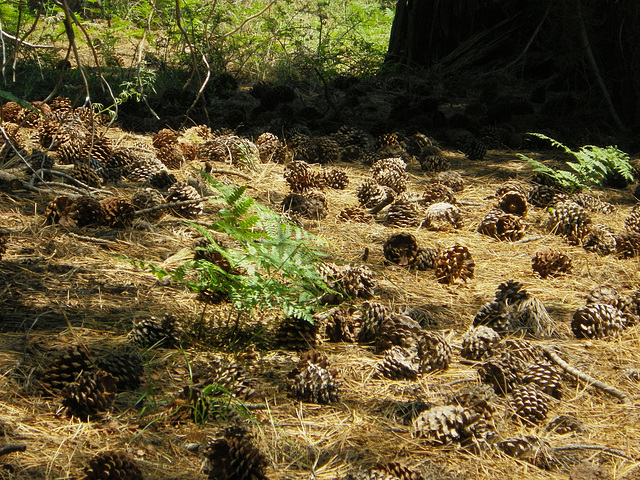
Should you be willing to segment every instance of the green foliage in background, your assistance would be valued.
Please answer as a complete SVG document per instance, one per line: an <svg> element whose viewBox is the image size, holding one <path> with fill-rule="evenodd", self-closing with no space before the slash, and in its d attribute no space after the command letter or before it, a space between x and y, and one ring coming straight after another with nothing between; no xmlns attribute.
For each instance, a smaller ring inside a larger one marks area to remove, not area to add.
<svg viewBox="0 0 640 480"><path fill-rule="evenodd" d="M213 75L228 71L241 81L262 80L280 82L295 80L330 81L335 75L346 74L358 76L373 74L382 66L386 52L394 13L391 2L364 0L352 2L329 0L297 0L289 2L268 1L204 2L197 0L180 0L178 12L175 1L69 0L70 5L87 32L101 62L101 72L111 87L115 98L135 80L140 67L155 68L156 90L187 85L196 90L204 81L208 69ZM62 9L51 0L8 0L0 3L3 30L19 37L29 30L41 5L38 27L26 40L34 44L55 45L55 49L31 49L23 46L18 49L13 94L31 101L47 95L56 78L55 65L66 55L66 36L62 20ZM87 68L95 69L84 33L74 26L76 40ZM132 58L143 33L146 39L142 65ZM73 97L64 91L65 86L79 83L68 70L60 93ZM92 93L99 95L102 87L95 74L90 74ZM9 41L5 53L10 54L16 43ZM124 63L118 58L124 51L128 56ZM107 98L96 98L105 105Z"/></svg>
<svg viewBox="0 0 640 480"><path fill-rule="evenodd" d="M528 134L549 141L553 146L561 149L575 159L575 162L565 162L572 171L554 169L536 160L521 154L517 156L526 161L532 166L534 171L541 173L551 178L561 187L571 193L583 188L589 189L594 185L602 186L607 178L612 175L619 175L628 182L633 182L633 167L629 162L629 155L614 146L600 147L592 145L583 146L576 152L560 142L540 133L530 133Z"/></svg>
<svg viewBox="0 0 640 480"><path fill-rule="evenodd" d="M225 260L230 268L204 259L190 260L171 272L146 261L127 260L142 268L148 268L160 279L169 276L172 280L183 283L193 290L210 296L226 298L232 303L240 316L247 314L252 315L258 310L264 312L277 308L287 315L305 319L311 322L313 313L318 309L317 299L329 290L317 269L325 244L320 238L292 224L273 211L259 204L244 194L246 186L239 187L224 185L207 176L209 181L217 196L213 201L224 205L218 212L218 218L208 227L192 224L209 242L209 247L200 249L217 254ZM232 248L219 245L213 232L226 234L237 246Z"/></svg>

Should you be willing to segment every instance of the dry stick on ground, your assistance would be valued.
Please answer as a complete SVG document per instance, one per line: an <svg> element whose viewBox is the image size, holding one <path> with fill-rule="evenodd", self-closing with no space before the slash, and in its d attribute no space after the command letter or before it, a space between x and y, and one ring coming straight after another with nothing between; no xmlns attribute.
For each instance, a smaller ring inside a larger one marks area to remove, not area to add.
<svg viewBox="0 0 640 480"><path fill-rule="evenodd" d="M210 196L205 196L198 199L187 200L183 201L167 203L162 204L152 207L145 209L135 211L135 217L139 216L154 212L160 210L169 208L186 206L203 202L203 201L214 198L220 198L216 195L212 195Z"/></svg>
<svg viewBox="0 0 640 480"><path fill-rule="evenodd" d="M604 391L617 398L624 404L630 404L631 401L627 394L616 388L610 385L608 385L594 378L572 366L562 359L558 355L551 347L543 346L542 349L543 351L551 361L561 368L567 373L599 389Z"/></svg>
<svg viewBox="0 0 640 480"><path fill-rule="evenodd" d="M0 447L0 457L6 454L12 453L15 452L22 452L26 451L27 445L25 444L1 444Z"/></svg>
<svg viewBox="0 0 640 480"><path fill-rule="evenodd" d="M85 189L90 193L97 193L112 194L112 192L105 190L97 189L90 186L71 176L57 170L43 169L38 169L35 173L31 180L30 184L34 184L36 179L39 178L38 175L44 173L60 177L68 181L73 185L81 189ZM51 182L46 182L45 180L44 184L51 184Z"/></svg>
<svg viewBox="0 0 640 480"><path fill-rule="evenodd" d="M247 175L236 171L223 169L208 169L207 168L206 173L213 173L226 174L235 175L247 180L252 180L252 177L251 177Z"/></svg>
<svg viewBox="0 0 640 480"><path fill-rule="evenodd" d="M556 447L552 449L555 451L562 451L585 450L596 450L622 457L623 458L635 461L636 459L618 450L613 449L609 447L593 445L570 445L568 446Z"/></svg>

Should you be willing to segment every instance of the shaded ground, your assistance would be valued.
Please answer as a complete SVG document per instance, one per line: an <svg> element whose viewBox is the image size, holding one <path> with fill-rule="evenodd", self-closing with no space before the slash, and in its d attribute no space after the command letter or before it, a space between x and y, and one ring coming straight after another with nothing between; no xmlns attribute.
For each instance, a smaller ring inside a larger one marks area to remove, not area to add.
<svg viewBox="0 0 640 480"><path fill-rule="evenodd" d="M609 478L640 479L640 448L637 444L640 389L638 383L640 330L634 325L614 340L576 340L568 325L593 288L607 284L626 294L638 289L638 257L623 260L614 255L600 256L570 244L544 227L549 212L532 206L524 219L526 242L501 242L476 232L479 222L496 203L495 192L509 177L528 181L530 169L508 148L490 150L483 161L470 161L445 140L443 149L452 169L462 175L466 187L455 194L465 225L441 231L384 226L384 210L373 223L338 222L337 215L347 206L358 206L357 188L370 174L369 167L359 163L334 163L348 174L349 184L345 190L326 190L329 214L322 220L303 220L303 227L329 241L330 260L340 264L361 264L372 270L377 284L374 299L397 313L420 305L433 316L429 329L440 332L454 347L452 362L444 372L421 375L416 381L376 378L375 371L382 357L371 345L329 341L321 330L318 350L326 354L340 384L339 400L327 406L291 399L289 375L301 353L278 346L274 328L278 319L270 312L248 323L244 331L229 335L230 306L205 304L183 286L162 281L122 260L119 256L149 260L170 268L193 255L192 245L197 232L182 219L168 214L155 223L136 221L129 229L84 228L45 225L44 209L54 195L5 191L0 194L0 222L8 232L8 250L0 262L1 340L0 418L5 443L26 443L27 451L2 457L2 476L20 479L82 478L82 469L98 451L125 450L133 456L148 479L203 479L203 458L194 447L216 437L232 422L210 420L202 424L170 415L180 391L190 383L190 366L214 357L226 359L245 368L256 392L244 402L250 407L251 422L242 421L267 459L269 479L340 479L377 463L398 462L434 479L582 478L569 475L582 461L602 469ZM558 332L555 338L531 339L533 344L554 345L573 366L624 391L632 401L625 405L603 392L566 377L561 399L550 398L547 419L535 427L518 421L506 396L495 399L497 437L492 441L529 435L539 438L557 462L548 471L533 457L513 458L497 448L465 449L455 442L440 447L410 434L410 422L417 411L441 405L462 388L479 382L477 368L458 354L461 340L481 305L493 299L497 285L514 278L546 305ZM172 314L183 330L183 348L143 348L144 374L142 385L130 392L118 392L113 410L87 422L66 416L59 397L44 397L37 389L39 376L54 353L73 343L94 352L108 352L129 342L126 335L137 321ZM421 246L467 245L475 262L475 274L468 282L449 285L437 282L433 269L418 271L384 263L382 247L388 236L399 231L411 231ZM250 175L248 194L276 210L288 191L282 164L262 163ZM621 232L635 202L631 185L624 190L598 189L593 193L616 206L614 213L591 213L593 220ZM531 270L531 257L544 245L569 254L573 264L571 273L543 280ZM409 191L420 193L432 178L414 160L408 163ZM561 434L547 428L560 415L573 415L582 428ZM141 141L151 145L151 135L135 135L114 128L109 135L122 146ZM119 197L130 198L139 185L124 182L106 187ZM180 179L203 164L196 161L172 172ZM217 211L206 203L200 222L212 221ZM222 182L239 182L237 175L215 175ZM550 152L540 152L543 160L556 156Z"/></svg>

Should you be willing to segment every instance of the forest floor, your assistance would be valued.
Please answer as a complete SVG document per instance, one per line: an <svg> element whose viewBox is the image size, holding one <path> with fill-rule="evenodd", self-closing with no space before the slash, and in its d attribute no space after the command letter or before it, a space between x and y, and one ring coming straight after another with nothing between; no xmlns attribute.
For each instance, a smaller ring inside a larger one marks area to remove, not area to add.
<svg viewBox="0 0 640 480"><path fill-rule="evenodd" d="M507 395L495 399L497 440L529 437L535 452L516 459L492 445L475 450L453 442L442 447L411 435L412 410L444 405L453 394L479 382L477 367L461 358L456 347L448 369L419 376L417 380L391 380L375 376L377 363L384 357L368 344L329 342L322 331L317 349L326 354L340 384L338 401L324 406L291 398L288 373L294 369L301 353L276 347L273 341L273 318L257 316L267 326L256 339L219 337L218 346L196 340L179 348L151 348L143 351L145 372L141 386L133 392L118 393L112 410L88 421L66 416L59 397L43 396L37 389L37 378L47 361L71 344L102 353L128 343L127 334L137 320L173 315L187 331L196 325L209 331L209 340L225 327L232 313L228 304L210 305L180 284L160 281L148 271L137 269L120 257L149 260L170 269L191 256L197 232L183 220L168 213L153 223L137 220L131 228L119 229L46 225L43 211L55 195L21 190L0 192L0 224L8 233L8 249L0 261L1 321L0 433L4 444L26 444L26 450L0 457L0 476L19 480L82 478L82 469L96 453L112 449L130 452L147 479L205 479L204 458L193 448L209 438L219 438L228 422L211 420L200 424L167 416L179 392L189 384L189 370L197 359L224 358L246 369L256 391L247 401L251 420L243 422L268 462L266 476L272 479L341 479L379 463L398 462L430 479L640 479L640 353L640 326L629 327L616 339L575 339L569 327L574 312L584 305L590 290L606 284L626 294L639 288L639 259L601 256L570 244L544 227L549 212L532 206L524 218L525 242L501 242L476 232L485 213L496 204L495 191L510 177L526 182L532 172L511 150L490 150L483 161L470 161L457 151L445 151L453 170L461 174L466 187L455 195L464 218L463 227L443 231L392 228L377 220L372 223L338 222L337 215L347 205L357 206L356 189L370 174L368 166L351 163L336 164L347 172L350 184L343 190L327 190L328 216L321 220L304 220L304 228L328 241L331 262L364 265L373 271L377 285L373 299L398 312L420 306L432 316L431 328L457 347L481 305L492 300L498 284L513 279L544 303L557 329L554 338L530 338L531 343L558 347L560 356L576 368L626 393L632 402L625 403L579 380L564 378L561 398L550 398L547 419L534 427L516 419ZM451 285L438 282L433 270L417 271L384 263L382 245L391 234L409 230L422 246L447 247L457 243L468 247L476 264L472 279ZM281 163L258 164L246 182L248 195L277 211L288 190ZM591 213L593 221L621 230L636 201L631 186L624 190L596 189L593 193L617 207L613 214ZM543 245L559 250L571 257L573 268L568 274L542 279L532 271L531 258ZM408 164L409 190L420 192L430 178L416 163ZM151 135L134 135L114 128L109 135L122 144L151 143ZM554 419L564 415L576 418L579 427L562 434L548 427ZM124 182L105 187L118 197L130 198L138 186ZM217 211L207 202L198 222L212 221ZM233 175L215 175L219 180L245 184L245 180ZM199 165L186 165L174 175L183 176Z"/></svg>

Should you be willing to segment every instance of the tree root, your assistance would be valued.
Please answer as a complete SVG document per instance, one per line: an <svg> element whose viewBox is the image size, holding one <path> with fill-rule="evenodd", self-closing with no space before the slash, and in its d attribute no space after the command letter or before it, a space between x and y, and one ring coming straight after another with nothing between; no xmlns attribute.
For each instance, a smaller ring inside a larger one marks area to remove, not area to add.
<svg viewBox="0 0 640 480"><path fill-rule="evenodd" d="M555 364L561 368L567 373L585 382L590 385L607 393L617 398L624 404L631 404L631 401L627 394L616 388L594 378L572 366L562 359L551 347L543 346L542 349L546 356Z"/></svg>

